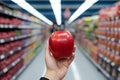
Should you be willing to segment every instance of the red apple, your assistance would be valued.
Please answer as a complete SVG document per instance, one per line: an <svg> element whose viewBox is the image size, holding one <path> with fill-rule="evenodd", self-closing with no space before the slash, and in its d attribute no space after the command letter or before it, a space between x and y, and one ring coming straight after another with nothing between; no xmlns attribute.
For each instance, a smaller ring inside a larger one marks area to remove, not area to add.
<svg viewBox="0 0 120 80"><path fill-rule="evenodd" d="M49 39L49 46L50 50L55 58L58 59L66 58L71 56L74 49L74 40L70 32L63 30L59 31L57 31L51 34L50 38Z"/></svg>

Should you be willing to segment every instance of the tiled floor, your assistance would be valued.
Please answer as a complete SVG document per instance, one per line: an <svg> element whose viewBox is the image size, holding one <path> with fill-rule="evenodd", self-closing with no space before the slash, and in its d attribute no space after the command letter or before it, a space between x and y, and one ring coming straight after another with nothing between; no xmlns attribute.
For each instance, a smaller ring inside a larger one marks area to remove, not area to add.
<svg viewBox="0 0 120 80"><path fill-rule="evenodd" d="M75 56L76 55L75 59L71 65L66 76L65 76L64 80L106 80L106 78L99 72L98 71L83 55L79 49L78 47L76 50ZM30 65L21 75L17 80L39 80L40 77L44 74L45 70L45 63L44 59L45 49L45 45L44 45L41 52L40 53Z"/></svg>

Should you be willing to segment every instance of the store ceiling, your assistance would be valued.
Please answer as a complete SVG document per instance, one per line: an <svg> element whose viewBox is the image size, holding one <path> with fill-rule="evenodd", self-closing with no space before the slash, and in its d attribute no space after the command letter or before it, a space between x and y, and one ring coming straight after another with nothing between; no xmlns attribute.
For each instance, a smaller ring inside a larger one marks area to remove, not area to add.
<svg viewBox="0 0 120 80"><path fill-rule="evenodd" d="M49 19L55 23L56 23L56 20L52 9L50 4L49 0L26 0L26 1L39 11L41 13ZM89 16L93 15L98 14L98 11L102 8L108 7L113 5L118 1L120 1L120 0L99 0L99 1L85 12L80 16L78 17L80 18L85 16ZM85 1L83 0L61 0L62 8L62 21L64 21L65 20L63 16L63 14L66 8L70 8L70 11L72 15L78 7ZM16 8L22 11L27 12L24 10L20 7L14 3L10 0L0 0L1 1L8 5Z"/></svg>

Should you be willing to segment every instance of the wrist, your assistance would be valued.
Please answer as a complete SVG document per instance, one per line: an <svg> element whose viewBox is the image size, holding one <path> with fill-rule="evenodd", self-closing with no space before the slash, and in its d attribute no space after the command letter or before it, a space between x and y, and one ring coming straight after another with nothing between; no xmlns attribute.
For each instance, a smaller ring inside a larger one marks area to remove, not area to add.
<svg viewBox="0 0 120 80"><path fill-rule="evenodd" d="M61 80L57 75L57 71L53 71L47 70L44 76L45 77L49 79L50 80Z"/></svg>

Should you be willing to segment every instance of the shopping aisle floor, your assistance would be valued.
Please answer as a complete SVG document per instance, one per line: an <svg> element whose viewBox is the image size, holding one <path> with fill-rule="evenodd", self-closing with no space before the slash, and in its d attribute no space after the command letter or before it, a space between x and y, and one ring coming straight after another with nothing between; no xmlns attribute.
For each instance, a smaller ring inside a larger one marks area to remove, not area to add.
<svg viewBox="0 0 120 80"><path fill-rule="evenodd" d="M77 48L75 54L75 58L71 65L65 78L63 79L66 80L107 80L92 64L86 59L79 49L77 45ZM19 77L17 80L39 80L39 79L45 72L45 63L44 59L45 51L45 43L44 46L42 48L40 53L29 66Z"/></svg>

